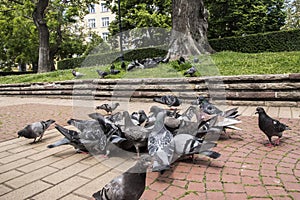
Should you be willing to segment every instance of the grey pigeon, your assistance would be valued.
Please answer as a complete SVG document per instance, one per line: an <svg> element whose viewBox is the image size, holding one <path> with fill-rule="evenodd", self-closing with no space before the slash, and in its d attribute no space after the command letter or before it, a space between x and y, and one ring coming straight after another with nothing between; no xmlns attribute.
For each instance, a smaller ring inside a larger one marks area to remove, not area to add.
<svg viewBox="0 0 300 200"><path fill-rule="evenodd" d="M113 63L110 68L110 74L115 75L121 72L119 71L121 70L117 70L116 71L115 66Z"/></svg>
<svg viewBox="0 0 300 200"><path fill-rule="evenodd" d="M164 104L170 107L177 107L181 105L182 101L178 99L179 98L173 95L165 95L160 97L156 97L152 100L159 103Z"/></svg>
<svg viewBox="0 0 300 200"><path fill-rule="evenodd" d="M275 119L273 119L269 116L267 114L263 108L261 107L257 107L256 110L257 111L256 114L259 114L258 120L258 124L261 131L263 131L266 136L267 136L270 143L269 142L268 146L276 145L279 145L280 141L280 139L282 136L282 132L286 130L291 130L291 128ZM273 143L271 138L274 136L277 136L278 138L275 142L274 141Z"/></svg>
<svg viewBox="0 0 300 200"><path fill-rule="evenodd" d="M107 184L99 191L94 193L93 196L96 200L139 200L143 193L145 189L146 179L146 172L148 167L151 166L151 157L147 155L142 155L135 165L119 176L116 177Z"/></svg>
<svg viewBox="0 0 300 200"><path fill-rule="evenodd" d="M84 74L76 71L74 68L72 71L73 76L76 78L80 78L84 76Z"/></svg>
<svg viewBox="0 0 300 200"><path fill-rule="evenodd" d="M39 137L38 141L41 141L45 131L51 124L55 122L55 120L50 119L46 121L44 121L36 122L28 125L17 133L18 135L18 137L24 137L30 139L34 139L33 143L37 142L36 141L36 138Z"/></svg>
<svg viewBox="0 0 300 200"><path fill-rule="evenodd" d="M96 70L98 74L101 78L105 78L108 74L109 76L109 72L98 70Z"/></svg>
<svg viewBox="0 0 300 200"><path fill-rule="evenodd" d="M99 122L95 120L83 120L75 119L71 119L67 121L68 124L73 126L75 127L82 132L86 129L91 127L95 127L95 128L99 127Z"/></svg>
<svg viewBox="0 0 300 200"><path fill-rule="evenodd" d="M158 113L154 126L154 127L149 135L148 142L148 151L149 155L153 156L156 152L162 149L170 143L173 138L173 134L165 127L164 122L166 114L165 112L162 112Z"/></svg>
<svg viewBox="0 0 300 200"><path fill-rule="evenodd" d="M106 104L102 104L102 105L96 107L96 109L100 109L104 110L109 114L110 114L119 106L121 105L117 102L117 103Z"/></svg>
<svg viewBox="0 0 300 200"><path fill-rule="evenodd" d="M133 123L129 114L128 111L124 111L123 114L125 121L125 126L123 131L125 135L125 138L133 143L136 149L137 155L138 159L140 155L140 147L144 147L148 145L147 144L149 132L146 128L136 125Z"/></svg>
<svg viewBox="0 0 300 200"><path fill-rule="evenodd" d="M67 129L57 124L56 124L55 128L65 137L59 141L56 142L47 146L49 148L53 148L62 145L70 144L71 145L78 151L76 152L88 152L92 154L96 154L96 155L105 153L106 157L107 156L109 152L106 151L106 150L108 139L102 130L98 128L98 129L91 128L91 129L86 128L83 132L78 132L73 130Z"/></svg>
<svg viewBox="0 0 300 200"><path fill-rule="evenodd" d="M168 63L170 59L170 57L168 56L166 57L160 61L162 62L160 63Z"/></svg>
<svg viewBox="0 0 300 200"><path fill-rule="evenodd" d="M196 72L197 71L195 67L193 65L192 67L185 71L184 74L185 75L194 76L194 75Z"/></svg>
<svg viewBox="0 0 300 200"><path fill-rule="evenodd" d="M193 102L193 104L200 105L200 108L206 113L211 115L213 114L217 114L222 113L222 110L221 110L207 100L208 99L202 96L199 96L196 101L197 102Z"/></svg>

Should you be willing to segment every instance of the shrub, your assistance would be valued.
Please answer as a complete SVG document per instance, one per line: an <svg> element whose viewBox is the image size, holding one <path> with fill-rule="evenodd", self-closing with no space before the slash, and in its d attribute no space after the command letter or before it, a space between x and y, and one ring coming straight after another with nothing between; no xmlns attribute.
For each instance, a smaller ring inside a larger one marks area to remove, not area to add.
<svg viewBox="0 0 300 200"><path fill-rule="evenodd" d="M217 51L231 51L247 53L271 52L294 51L300 51L300 30L290 30L288 31L279 31L267 33L262 33L243 36L237 37L231 37L215 39L210 39L209 42L213 49Z"/></svg>

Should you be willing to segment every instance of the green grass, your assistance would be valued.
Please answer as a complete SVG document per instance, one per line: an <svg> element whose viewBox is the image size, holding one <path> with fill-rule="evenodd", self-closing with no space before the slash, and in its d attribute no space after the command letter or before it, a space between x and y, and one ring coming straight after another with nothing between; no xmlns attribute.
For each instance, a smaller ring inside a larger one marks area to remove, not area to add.
<svg viewBox="0 0 300 200"><path fill-rule="evenodd" d="M222 75L226 76L231 75L268 74L277 74L296 73L300 73L300 51L294 52L263 53L258 53L252 54L246 53L228 52L220 52L209 56L207 55L200 56L200 63L195 65L198 71L196 76L209 76ZM176 61L174 61L167 64L162 64L155 68L147 69L139 69L128 72L123 71L117 75L110 75L105 78L161 78L182 77L184 72L190 65L177 66ZM67 80L71 80L75 78L71 75L71 70L61 70L52 72L39 74L32 74L0 77L0 84L33 82L49 82ZM85 74L84 78L87 79L99 78L99 77L95 70L98 69L109 71L109 66L98 67L80 68L76 70ZM120 64L116 64L116 69L120 69Z"/></svg>

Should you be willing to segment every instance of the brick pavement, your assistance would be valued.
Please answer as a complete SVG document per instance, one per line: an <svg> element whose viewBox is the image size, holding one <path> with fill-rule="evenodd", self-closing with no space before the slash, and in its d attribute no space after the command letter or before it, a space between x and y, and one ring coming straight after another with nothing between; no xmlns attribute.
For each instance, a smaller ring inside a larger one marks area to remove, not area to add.
<svg viewBox="0 0 300 200"><path fill-rule="evenodd" d="M224 137L220 139L218 145L214 150L221 152L222 156L216 160L211 160L201 156L193 163L189 160L182 160L174 164L171 169L162 175L152 172L147 173L147 187L141 199L147 200L158 199L166 200L171 199L229 199L300 199L300 139L299 108L282 107L278 108L274 107L267 108L267 112L272 116L278 118L292 127L292 131L285 132L281 145L274 148L265 147L263 143L267 142L267 138L259 131L257 124L257 116L254 116L255 107L240 107L239 110L242 114L241 118L243 123L238 126L244 131L230 131L231 139ZM115 176L121 173L133 164L133 160L125 154L107 159L83 154L76 154L71 146L64 146L47 150L46 145L62 137L52 126L46 134L41 142L31 145L29 140L22 138L16 138L16 131L23 127L27 123L42 119L53 118L59 123L65 125L66 120L72 117L86 117L87 113L94 111L91 107L100 102L82 103L83 108L69 100L43 99L26 99L6 97L0 97L0 153L0 199L56 199L71 200L89 199L94 192L100 189ZM147 110L152 104L134 102L119 108L131 111L142 108Z"/></svg>

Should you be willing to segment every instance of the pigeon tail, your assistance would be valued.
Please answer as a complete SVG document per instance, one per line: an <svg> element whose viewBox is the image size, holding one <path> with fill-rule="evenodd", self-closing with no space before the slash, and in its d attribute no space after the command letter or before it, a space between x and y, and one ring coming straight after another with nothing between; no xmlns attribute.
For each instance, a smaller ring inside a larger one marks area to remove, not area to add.
<svg viewBox="0 0 300 200"><path fill-rule="evenodd" d="M65 128L57 124L56 124L55 128L69 140L71 141L74 140L74 136L78 136L78 132L71 130Z"/></svg>
<svg viewBox="0 0 300 200"><path fill-rule="evenodd" d="M70 143L70 139L69 141L66 137L54 143L47 146L47 148L53 148L58 146L65 145Z"/></svg>
<svg viewBox="0 0 300 200"><path fill-rule="evenodd" d="M219 153L214 151L206 150L207 151L202 151L201 154L211 158L216 159L220 157L222 155Z"/></svg>

